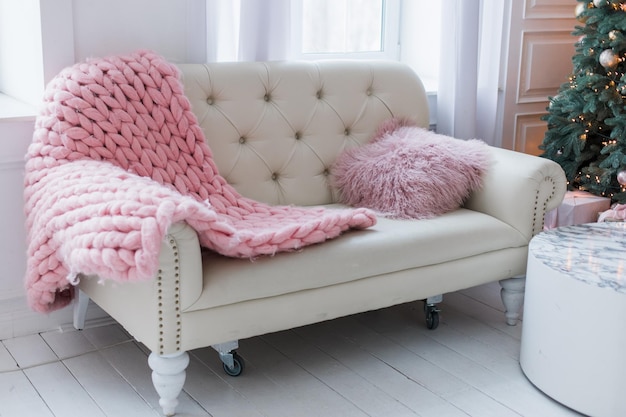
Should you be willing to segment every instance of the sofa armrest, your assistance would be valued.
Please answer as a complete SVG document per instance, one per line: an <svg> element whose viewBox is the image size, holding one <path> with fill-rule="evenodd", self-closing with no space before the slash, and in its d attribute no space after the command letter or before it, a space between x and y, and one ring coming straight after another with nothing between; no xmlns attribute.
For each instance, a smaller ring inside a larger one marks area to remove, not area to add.
<svg viewBox="0 0 626 417"><path fill-rule="evenodd" d="M80 280L79 288L105 311L124 326L133 336L153 351L162 354L174 353L180 349L181 321L181 313L201 295L203 283L201 251L196 231L185 223L176 223L171 225L161 244L157 274L155 279L120 283L110 280L102 280L96 275L83 276Z"/></svg>
<svg viewBox="0 0 626 417"><path fill-rule="evenodd" d="M465 205L466 208L488 214L510 225L519 231L525 238L529 240L543 229L544 216L547 211L558 206L563 199L566 191L566 178L562 169L556 162L543 158L505 149L490 147L492 158L492 163L483 180L483 187L472 195Z"/></svg>
<svg viewBox="0 0 626 417"><path fill-rule="evenodd" d="M165 279L177 289L180 299L180 308L183 311L195 302L202 292L203 284L202 261L201 248L196 231L186 223L180 222L172 225L169 229L161 246L161 250L159 258L159 272L161 279Z"/></svg>

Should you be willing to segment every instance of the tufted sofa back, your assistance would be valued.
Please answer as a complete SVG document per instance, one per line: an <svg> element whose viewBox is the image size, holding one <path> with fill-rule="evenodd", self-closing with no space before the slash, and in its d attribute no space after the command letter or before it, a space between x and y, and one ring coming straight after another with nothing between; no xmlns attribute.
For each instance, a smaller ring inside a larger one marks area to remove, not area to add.
<svg viewBox="0 0 626 417"><path fill-rule="evenodd" d="M315 62L281 61L196 64L180 64L185 91L206 137L221 175L244 196L271 204L317 205L337 202L337 193L331 184L331 168L337 156L346 148L367 143L381 122L391 117L409 117L424 127L428 127L428 108L423 84L407 65L385 61L319 61Z"/></svg>

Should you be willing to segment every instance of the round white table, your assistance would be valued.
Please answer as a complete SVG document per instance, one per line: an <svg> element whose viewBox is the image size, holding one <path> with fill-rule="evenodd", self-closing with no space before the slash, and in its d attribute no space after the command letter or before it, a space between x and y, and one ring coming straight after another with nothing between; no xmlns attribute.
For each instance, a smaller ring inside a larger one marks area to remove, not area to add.
<svg viewBox="0 0 626 417"><path fill-rule="evenodd" d="M626 224L608 222L562 227L538 234L530 241L525 295L520 362L523 372L534 385L546 394L561 403L586 415L597 417L626 417Z"/></svg>

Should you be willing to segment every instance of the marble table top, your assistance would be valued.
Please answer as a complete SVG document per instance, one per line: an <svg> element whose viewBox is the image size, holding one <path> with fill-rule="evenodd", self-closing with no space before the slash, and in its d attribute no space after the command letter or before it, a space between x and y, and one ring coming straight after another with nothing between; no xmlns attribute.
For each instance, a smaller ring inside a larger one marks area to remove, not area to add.
<svg viewBox="0 0 626 417"><path fill-rule="evenodd" d="M620 293L626 294L626 222L603 222L561 227L539 233L531 241L529 247L529 254L550 268L591 285L595 285L603 288L610 288Z"/></svg>

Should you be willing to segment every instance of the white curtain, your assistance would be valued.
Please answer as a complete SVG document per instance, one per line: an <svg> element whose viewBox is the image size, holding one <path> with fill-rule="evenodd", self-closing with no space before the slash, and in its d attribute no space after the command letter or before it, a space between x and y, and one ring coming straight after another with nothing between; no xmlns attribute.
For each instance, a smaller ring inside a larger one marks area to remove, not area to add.
<svg viewBox="0 0 626 417"><path fill-rule="evenodd" d="M497 118L498 108L502 34L506 1L498 0L449 0L443 5L439 82L437 96L437 132L464 139L478 138L498 147L501 141ZM258 61L287 59L289 55L290 29L290 0L208 0L207 5L208 38L207 43L207 61Z"/></svg>
<svg viewBox="0 0 626 417"><path fill-rule="evenodd" d="M209 0L207 4L208 45L207 57L209 61L257 61L280 60L288 58L290 44L290 0Z"/></svg>
<svg viewBox="0 0 626 417"><path fill-rule="evenodd" d="M501 141L497 131L497 108L499 92L499 73L501 54L502 33L504 18L504 2L500 0L450 0L446 5L443 13L439 83L437 97L437 132L463 139L479 138L490 144L499 146Z"/></svg>

